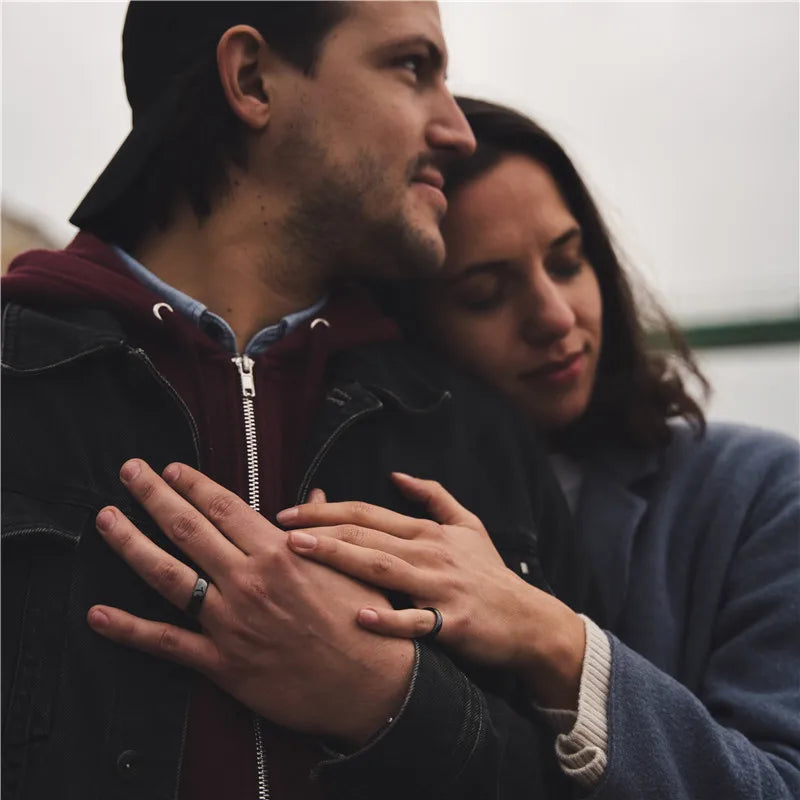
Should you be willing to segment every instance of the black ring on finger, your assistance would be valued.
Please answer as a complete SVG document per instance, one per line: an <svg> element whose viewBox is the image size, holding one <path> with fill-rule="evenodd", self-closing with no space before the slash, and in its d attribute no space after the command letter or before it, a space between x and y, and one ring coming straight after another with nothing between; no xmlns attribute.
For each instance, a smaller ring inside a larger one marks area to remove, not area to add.
<svg viewBox="0 0 800 800"><path fill-rule="evenodd" d="M434 607L425 607L421 610L426 610L432 612L435 618L432 629L427 633L421 636L415 638L419 641L429 641L435 639L441 631L443 624L443 617L440 611Z"/></svg>
<svg viewBox="0 0 800 800"><path fill-rule="evenodd" d="M193 618L197 617L208 590L209 582L205 577L198 576L196 581L190 598L185 609L186 613Z"/></svg>

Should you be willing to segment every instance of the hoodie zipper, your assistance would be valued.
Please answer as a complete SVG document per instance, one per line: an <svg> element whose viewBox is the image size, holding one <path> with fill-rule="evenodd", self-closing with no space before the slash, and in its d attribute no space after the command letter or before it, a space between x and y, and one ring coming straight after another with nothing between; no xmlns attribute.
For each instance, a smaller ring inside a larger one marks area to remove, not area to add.
<svg viewBox="0 0 800 800"><path fill-rule="evenodd" d="M260 491L258 473L258 452L255 419L255 384L253 370L254 360L245 354L231 358L239 374L242 397L242 404L245 433L246 456L248 487L248 504L256 511L260 511ZM256 750L258 800L270 800L269 778L262 725L259 715L253 713L253 722Z"/></svg>

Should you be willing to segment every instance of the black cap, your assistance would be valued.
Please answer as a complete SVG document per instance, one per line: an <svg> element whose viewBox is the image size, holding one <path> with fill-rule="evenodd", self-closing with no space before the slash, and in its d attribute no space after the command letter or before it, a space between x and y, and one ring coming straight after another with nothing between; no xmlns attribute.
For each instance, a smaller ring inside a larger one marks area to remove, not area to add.
<svg viewBox="0 0 800 800"><path fill-rule="evenodd" d="M135 0L129 3L122 36L122 58L127 97L132 110L132 130L69 220L77 227L91 229L92 221L109 210L123 195L145 168L151 155L158 145L171 121L181 89L178 76L205 55L212 55L221 36L229 28L237 24L249 24L260 29L262 2L228 2L224 0L192 2L181 0Z"/></svg>

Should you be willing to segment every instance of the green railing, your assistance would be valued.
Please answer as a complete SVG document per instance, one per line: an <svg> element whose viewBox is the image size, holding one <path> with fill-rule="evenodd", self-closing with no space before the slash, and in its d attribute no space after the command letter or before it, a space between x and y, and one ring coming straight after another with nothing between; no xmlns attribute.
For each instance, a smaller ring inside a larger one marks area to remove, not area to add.
<svg viewBox="0 0 800 800"><path fill-rule="evenodd" d="M690 346L694 349L714 349L734 347L776 345L800 342L800 316L764 319L708 325L686 325L682 330ZM656 346L665 341L663 334L654 331L650 336L650 341Z"/></svg>

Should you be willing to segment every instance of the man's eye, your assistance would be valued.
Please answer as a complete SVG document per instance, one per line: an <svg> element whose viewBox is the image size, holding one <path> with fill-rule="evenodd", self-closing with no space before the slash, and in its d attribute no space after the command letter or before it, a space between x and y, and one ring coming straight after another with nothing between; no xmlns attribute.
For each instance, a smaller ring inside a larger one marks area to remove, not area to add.
<svg viewBox="0 0 800 800"><path fill-rule="evenodd" d="M395 63L399 68L406 70L416 76L417 76L422 72L425 60L424 56L418 55L407 55L398 59Z"/></svg>

